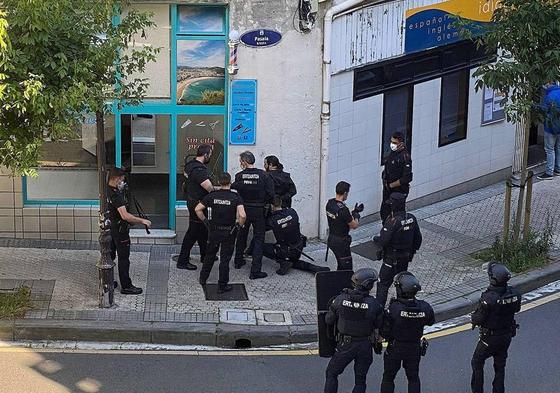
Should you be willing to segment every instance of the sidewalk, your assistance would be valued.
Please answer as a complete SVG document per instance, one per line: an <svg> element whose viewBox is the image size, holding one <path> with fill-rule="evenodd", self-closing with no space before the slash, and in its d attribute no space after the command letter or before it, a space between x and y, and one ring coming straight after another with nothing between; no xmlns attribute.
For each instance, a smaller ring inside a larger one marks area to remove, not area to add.
<svg viewBox="0 0 560 393"><path fill-rule="evenodd" d="M315 333L316 314L314 278L312 274L293 270L286 276L276 275L277 263L264 258L263 268L270 276L261 280L249 281L249 263L240 270L231 269L231 282L245 284L248 301L206 301L202 288L198 283L198 271L177 270L170 257L179 251L179 246L151 245L133 245L131 257L131 275L134 284L144 288L142 296L124 296L116 292L115 308L102 310L97 307L97 270L95 266L98 256L97 243L22 239L0 239L0 290L10 290L24 282L31 287L36 308L27 313L25 320L16 322L25 328L19 335L12 331L12 338L61 338L55 330L73 326L123 328L136 332L138 336L123 336L124 341L147 340L152 342L179 343L190 340L200 331L207 335L208 342L229 345L251 332L276 335L269 343L284 343L302 340L312 341ZM425 242L409 267L419 278L424 289L420 296L433 304L438 312L440 320L466 310L487 284L487 276L479 261L472 259L469 254L490 245L500 230L503 222L504 184L498 184L413 211L419 221ZM554 259L558 260L560 247L560 178L534 184L532 224L534 228L544 228L548 219L554 219ZM354 267L380 267L380 262L369 260L366 244L380 229L380 222L365 225L353 232ZM325 243L313 242L305 251L319 263L336 269L336 262L331 252L325 264ZM231 337L223 342L211 336L219 331L232 331ZM542 283L548 273L556 273L560 264L556 263L534 282ZM165 337L154 335L153 329L163 329L171 334ZM217 264L208 282L217 282ZM114 340L121 336L103 337L97 332L98 340ZM188 336L177 336L177 332L188 332ZM194 263L198 264L198 254L193 254ZM301 337L295 338L298 332L303 332ZM517 192L514 189L514 207Z"/></svg>

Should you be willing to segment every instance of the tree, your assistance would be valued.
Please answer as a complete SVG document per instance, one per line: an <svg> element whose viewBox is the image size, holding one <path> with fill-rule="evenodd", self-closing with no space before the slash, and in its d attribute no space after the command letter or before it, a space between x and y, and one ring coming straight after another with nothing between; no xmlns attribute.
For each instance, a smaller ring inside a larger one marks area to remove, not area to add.
<svg viewBox="0 0 560 393"><path fill-rule="evenodd" d="M522 144L520 183L520 192L516 214L513 224L515 242L519 237L519 232L522 222L522 213L525 199L524 192L528 177L527 164L530 127L532 121L543 121L545 115L539 104L543 86L552 81L560 81L560 2L556 0L502 0L493 15L492 22L483 35L475 38L478 44L486 46L491 53L497 53L496 62L481 65L473 75L478 78L476 85L477 91L485 85L506 95L505 109L508 120L517 125L518 137ZM529 214L525 220L525 234L529 231ZM505 228L504 238L508 236L509 224ZM530 206L530 194L525 202ZM505 217L509 216L508 210Z"/></svg>
<svg viewBox="0 0 560 393"><path fill-rule="evenodd" d="M102 214L106 211L105 182L105 161L103 127L103 115L111 110L113 105L136 104L142 100L148 86L147 80L140 77L148 62L155 60L159 49L148 46L137 48L133 45L135 37L154 25L150 14L133 10L127 0L2 0L0 18L0 164L18 175L35 175L42 143L47 138L56 141L74 137L77 125L89 114L95 113L97 119L99 184L100 206ZM103 230L104 236L100 236L102 256L99 266L109 266L107 232Z"/></svg>

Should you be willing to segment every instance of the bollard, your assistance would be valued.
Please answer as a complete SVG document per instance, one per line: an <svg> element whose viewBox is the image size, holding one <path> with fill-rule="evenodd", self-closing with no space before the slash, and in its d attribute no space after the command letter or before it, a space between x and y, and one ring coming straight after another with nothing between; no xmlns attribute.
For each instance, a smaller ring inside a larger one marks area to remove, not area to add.
<svg viewBox="0 0 560 393"><path fill-rule="evenodd" d="M511 206L512 188L513 186L510 178L506 182L506 190L505 199L504 216L503 239L505 245L509 237L510 224L511 218Z"/></svg>

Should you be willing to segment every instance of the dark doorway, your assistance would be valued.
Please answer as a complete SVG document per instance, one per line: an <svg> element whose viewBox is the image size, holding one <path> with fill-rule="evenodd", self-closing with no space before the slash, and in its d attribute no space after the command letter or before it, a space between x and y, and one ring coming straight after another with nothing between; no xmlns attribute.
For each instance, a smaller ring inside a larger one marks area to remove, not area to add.
<svg viewBox="0 0 560 393"><path fill-rule="evenodd" d="M134 196L145 213L152 222L152 229L169 229L169 128L170 120L168 115L160 115L141 114L137 115L121 115L121 165L129 172L128 179L130 193ZM131 211L136 214L135 204L131 200Z"/></svg>
<svg viewBox="0 0 560 393"><path fill-rule="evenodd" d="M530 167L536 166L546 161L546 154L544 150L544 137L542 125L532 123L530 131L529 140L528 165Z"/></svg>

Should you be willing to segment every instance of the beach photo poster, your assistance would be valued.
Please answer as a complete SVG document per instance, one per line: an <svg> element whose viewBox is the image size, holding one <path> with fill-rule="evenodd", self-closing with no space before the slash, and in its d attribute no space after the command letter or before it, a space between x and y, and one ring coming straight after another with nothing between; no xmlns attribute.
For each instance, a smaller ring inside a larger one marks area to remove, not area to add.
<svg viewBox="0 0 560 393"><path fill-rule="evenodd" d="M177 43L177 102L181 105L224 105L225 101L225 74L226 46L223 40L179 40Z"/></svg>

